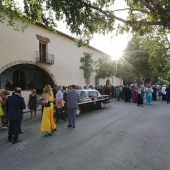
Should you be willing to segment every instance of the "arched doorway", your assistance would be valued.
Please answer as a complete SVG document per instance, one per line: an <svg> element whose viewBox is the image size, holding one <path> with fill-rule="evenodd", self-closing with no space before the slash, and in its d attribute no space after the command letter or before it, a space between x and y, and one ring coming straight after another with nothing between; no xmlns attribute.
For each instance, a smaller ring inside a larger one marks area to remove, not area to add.
<svg viewBox="0 0 170 170"><path fill-rule="evenodd" d="M21 87L23 90L25 87L25 78L24 71L20 70L16 70L15 72L14 70L13 77L13 86L16 87Z"/></svg>
<svg viewBox="0 0 170 170"><path fill-rule="evenodd" d="M53 80L51 76L47 71L42 68L32 64L16 64L18 65L14 65L8 68L1 73L1 87L8 90L14 90L14 88L18 86L22 88L22 90L29 90L33 88L37 89L37 93L42 93L42 91L45 85L48 84L54 87L55 82Z"/></svg>

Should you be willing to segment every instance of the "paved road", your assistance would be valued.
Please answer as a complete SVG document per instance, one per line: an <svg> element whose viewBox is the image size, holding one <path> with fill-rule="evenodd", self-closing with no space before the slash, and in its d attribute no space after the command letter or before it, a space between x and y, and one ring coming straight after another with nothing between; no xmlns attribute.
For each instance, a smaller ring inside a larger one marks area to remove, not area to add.
<svg viewBox="0 0 170 170"><path fill-rule="evenodd" d="M160 101L155 102L153 106L138 107L132 103L126 103L114 100L105 108L101 110L94 110L86 112L77 118L77 127L74 129L69 129L66 127L67 123L58 123L58 130L52 137L44 137L44 134L40 132L40 113L34 120L29 120L29 114L25 115L22 125L25 132L19 137L24 140L17 144L12 144L7 142L7 131L0 131L0 169L5 170L85 170L170 170L170 105L166 104L166 102Z"/></svg>

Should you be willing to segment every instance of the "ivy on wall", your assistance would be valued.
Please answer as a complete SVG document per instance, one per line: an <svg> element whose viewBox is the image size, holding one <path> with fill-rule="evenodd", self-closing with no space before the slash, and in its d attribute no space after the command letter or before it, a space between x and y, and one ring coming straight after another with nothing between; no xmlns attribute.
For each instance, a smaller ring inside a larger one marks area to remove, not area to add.
<svg viewBox="0 0 170 170"><path fill-rule="evenodd" d="M81 66L78 68L81 69L84 71L84 77L85 79L89 79L91 75L94 71L93 66L94 64L94 60L92 58L92 54L90 53L85 53L84 51L83 55L84 53L84 56L80 58Z"/></svg>

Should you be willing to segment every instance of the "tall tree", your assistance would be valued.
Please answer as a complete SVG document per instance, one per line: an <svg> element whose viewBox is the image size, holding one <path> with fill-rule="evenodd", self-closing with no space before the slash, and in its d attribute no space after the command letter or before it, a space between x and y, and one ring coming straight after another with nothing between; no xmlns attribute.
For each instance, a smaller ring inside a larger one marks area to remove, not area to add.
<svg viewBox="0 0 170 170"><path fill-rule="evenodd" d="M149 55L148 57L148 61L150 69L154 77L160 77L167 79L166 78L166 77L169 71L170 53L170 44L169 40L167 36L168 32L164 30L161 29L158 35L157 32L153 32L153 33L149 35L147 34L143 35L142 37L136 34L134 35L132 41L131 39L131 43L138 44L139 47L140 45L140 49ZM157 80L155 78L153 79Z"/></svg>
<svg viewBox="0 0 170 170"><path fill-rule="evenodd" d="M109 79L110 78L114 78L112 77L116 75L116 62L111 60L111 58L107 58L103 57L105 58L100 58L97 63L96 68L96 76L99 78L105 79L105 78Z"/></svg>
<svg viewBox="0 0 170 170"><path fill-rule="evenodd" d="M116 66L117 68L116 77L118 77L122 79L124 84L136 84L138 79L138 78L134 72L133 66L129 63L123 58L119 58L121 59L117 61L117 66Z"/></svg>
<svg viewBox="0 0 170 170"><path fill-rule="evenodd" d="M170 29L170 0L123 0L127 3L128 7L124 9L120 9L112 10L115 4L115 0L76 0L72 1L68 0L37 0L39 1L31 0L23 0L23 8L20 8L21 4L17 4L15 0L0 0L0 20L2 23L4 18L3 15L6 14L9 16L9 24L18 28L14 23L15 19L19 18L26 22L30 22L34 23L39 22L44 24L51 30L56 27L56 21L61 21L65 22L70 31L80 36L80 41L78 41L79 45L88 44L90 39L94 36L92 35L96 33L106 34L116 29L118 33L122 33L125 31L132 32L138 32L141 36L154 30L160 31L159 28L163 28L166 30ZM120 11L127 11L127 19L124 19L119 16ZM117 20L120 24L115 24Z"/></svg>
<svg viewBox="0 0 170 170"><path fill-rule="evenodd" d="M149 79L153 79L153 75L155 77L151 68L151 67L149 63L149 58L150 56L148 52L142 48L140 39L136 38L138 37L133 37L130 42L129 42L127 47L124 52L124 62L130 63L129 64L133 70L138 80L138 83L141 83L143 80L148 81L152 81Z"/></svg>

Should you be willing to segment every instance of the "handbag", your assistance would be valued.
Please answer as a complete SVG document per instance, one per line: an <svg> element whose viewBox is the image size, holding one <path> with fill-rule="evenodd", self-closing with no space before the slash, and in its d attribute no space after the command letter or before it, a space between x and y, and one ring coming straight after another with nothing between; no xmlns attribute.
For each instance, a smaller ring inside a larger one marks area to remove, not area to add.
<svg viewBox="0 0 170 170"><path fill-rule="evenodd" d="M50 101L47 102L49 103L45 103L44 107L50 107Z"/></svg>
<svg viewBox="0 0 170 170"><path fill-rule="evenodd" d="M55 100L57 108L59 109L63 107L64 107L65 100L64 102L64 100L60 98L56 98L56 100Z"/></svg>

